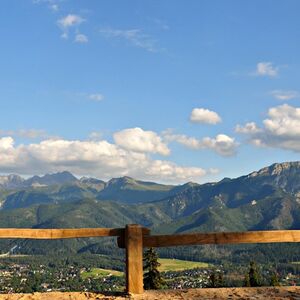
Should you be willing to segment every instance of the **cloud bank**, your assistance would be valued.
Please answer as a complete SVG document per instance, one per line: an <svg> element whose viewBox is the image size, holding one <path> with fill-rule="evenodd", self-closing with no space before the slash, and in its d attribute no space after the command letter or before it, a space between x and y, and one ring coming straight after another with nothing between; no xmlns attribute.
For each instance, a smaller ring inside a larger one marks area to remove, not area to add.
<svg viewBox="0 0 300 300"><path fill-rule="evenodd" d="M78 175L87 175L94 176L105 179L127 175L146 180L158 180L164 182L177 183L181 183L189 181L198 181L210 171L197 167L192 167L180 166L173 162L166 160L153 160L147 152L160 152L163 154L168 152L163 143L155 147L151 142L146 144L143 149L139 144L144 135L148 135L154 140L158 138L150 132L141 132L140 137L132 143L127 144L120 142L120 138L132 133L129 131L120 131L116 138L120 145L110 143L105 140L95 141L91 140L87 141L58 139L47 139L37 143L15 145L15 140L11 137L4 137L0 138L0 169L2 173L37 174L43 174L47 172L54 172L68 170Z"/></svg>
<svg viewBox="0 0 300 300"><path fill-rule="evenodd" d="M277 148L289 150L296 152L300 152L300 108L291 106L287 104L284 104L279 106L270 108L268 112L268 116L263 122L263 126L259 127L255 122L248 123L243 126L238 125L235 130L239 133L245 134L248 138L250 142L257 146Z"/></svg>
<svg viewBox="0 0 300 300"><path fill-rule="evenodd" d="M199 139L181 134L174 134L170 131L166 131L164 134L165 139L168 141L174 141L183 145L190 149L195 150L206 150L204 149L212 150L218 154L222 156L232 156L236 154L238 144L235 139L224 134L219 134L214 138L206 137Z"/></svg>

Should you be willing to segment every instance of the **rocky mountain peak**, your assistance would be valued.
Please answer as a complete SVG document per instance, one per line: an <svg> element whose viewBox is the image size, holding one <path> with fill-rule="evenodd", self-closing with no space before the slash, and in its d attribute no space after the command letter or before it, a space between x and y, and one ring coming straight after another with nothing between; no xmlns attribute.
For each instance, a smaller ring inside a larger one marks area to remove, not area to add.
<svg viewBox="0 0 300 300"><path fill-rule="evenodd" d="M132 178L127 176L123 176L125 177L116 178L112 178L112 179L108 181L107 185L109 186L114 185L124 185L130 183L135 183L135 179Z"/></svg>
<svg viewBox="0 0 300 300"><path fill-rule="evenodd" d="M24 180L21 176L13 174L9 174L11 175L6 175L0 176L0 187L7 188L14 188L18 186L23 184Z"/></svg>
<svg viewBox="0 0 300 300"><path fill-rule="evenodd" d="M26 185L32 186L39 185L53 185L57 184L74 183L78 181L78 180L74 175L67 171L62 171L64 172L60 172L51 174L47 174L43 176L34 176L26 180Z"/></svg>
<svg viewBox="0 0 300 300"><path fill-rule="evenodd" d="M299 169L300 171L300 161L296 161L294 162L289 162L277 163L273 164L270 166L263 168L258 171L255 171L249 174L248 177L267 176L276 176L280 175L284 172L288 171L292 169Z"/></svg>

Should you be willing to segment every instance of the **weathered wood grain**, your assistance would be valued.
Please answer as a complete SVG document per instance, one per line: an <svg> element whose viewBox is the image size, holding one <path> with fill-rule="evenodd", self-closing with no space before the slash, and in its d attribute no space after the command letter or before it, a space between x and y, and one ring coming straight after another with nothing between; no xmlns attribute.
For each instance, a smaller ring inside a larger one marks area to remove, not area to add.
<svg viewBox="0 0 300 300"><path fill-rule="evenodd" d="M185 234L169 235L165 235L143 236L143 247L162 247L177 246L188 245L211 244L231 244L254 243L271 243L294 242L300 242L300 230L278 230L274 231L259 231L237 232L229 232L207 233L195 233Z"/></svg>
<svg viewBox="0 0 300 300"><path fill-rule="evenodd" d="M128 293L139 294L143 293L143 234L142 227L139 225L133 224L131 225L127 225L125 231L126 255L126 289Z"/></svg>
<svg viewBox="0 0 300 300"><path fill-rule="evenodd" d="M125 235L120 235L117 240L117 244L119 248L125 248ZM151 230L145 227L142 227L142 232L143 236L148 235L149 235L151 231L149 231Z"/></svg>
<svg viewBox="0 0 300 300"><path fill-rule="evenodd" d="M14 238L33 239L60 239L75 238L94 237L117 236L121 236L125 233L123 228L91 228L69 229L42 229L8 228L0 228L0 238L11 238L16 239Z"/></svg>

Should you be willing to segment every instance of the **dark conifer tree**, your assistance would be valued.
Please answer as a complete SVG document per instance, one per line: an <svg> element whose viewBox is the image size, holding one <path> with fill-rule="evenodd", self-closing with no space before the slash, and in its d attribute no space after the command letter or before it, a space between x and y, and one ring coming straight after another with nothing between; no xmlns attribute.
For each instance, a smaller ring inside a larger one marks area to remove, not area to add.
<svg viewBox="0 0 300 300"><path fill-rule="evenodd" d="M220 287L224 287L225 283L224 284L223 274L220 272L216 272L215 270L210 274L209 279L209 287L213 288Z"/></svg>
<svg viewBox="0 0 300 300"><path fill-rule="evenodd" d="M154 248L150 248L145 252L144 257L144 287L146 289L160 289L164 283L164 282L158 269L160 265L158 261L158 256Z"/></svg>
<svg viewBox="0 0 300 300"><path fill-rule="evenodd" d="M224 276L223 278L223 273L219 272L221 273L218 273L217 280L217 286L220 287L224 287L225 285Z"/></svg>
<svg viewBox="0 0 300 300"><path fill-rule="evenodd" d="M214 271L210 274L209 279L209 287L213 288L217 287L217 276L215 271Z"/></svg>
<svg viewBox="0 0 300 300"><path fill-rule="evenodd" d="M253 261L250 262L249 274L248 272L249 276L250 286L253 287L257 287L261 285L261 281L260 276L256 263Z"/></svg>

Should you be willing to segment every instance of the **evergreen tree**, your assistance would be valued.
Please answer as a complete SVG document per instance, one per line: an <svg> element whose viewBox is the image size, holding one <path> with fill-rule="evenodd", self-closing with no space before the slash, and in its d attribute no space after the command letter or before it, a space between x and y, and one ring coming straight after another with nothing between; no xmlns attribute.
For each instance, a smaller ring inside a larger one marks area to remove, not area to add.
<svg viewBox="0 0 300 300"><path fill-rule="evenodd" d="M209 279L209 287L213 288L217 287L217 276L215 271L214 271L210 274Z"/></svg>
<svg viewBox="0 0 300 300"><path fill-rule="evenodd" d="M225 285L224 279L223 277L223 273L219 272L221 273L218 273L217 280L217 286L220 287L224 287Z"/></svg>
<svg viewBox="0 0 300 300"><path fill-rule="evenodd" d="M219 272L214 271L210 274L209 279L209 287L214 288L219 287L223 287L225 285L223 277L223 274Z"/></svg>
<svg viewBox="0 0 300 300"><path fill-rule="evenodd" d="M250 262L249 274L248 272L249 276L250 286L252 287L256 287L261 285L260 275L258 271L256 263L253 261Z"/></svg>
<svg viewBox="0 0 300 300"><path fill-rule="evenodd" d="M158 269L160 265L158 261L158 256L154 248L150 248L145 252L144 257L144 272L145 270L144 277L144 288L147 289L160 289L162 286L164 282L162 278Z"/></svg>

